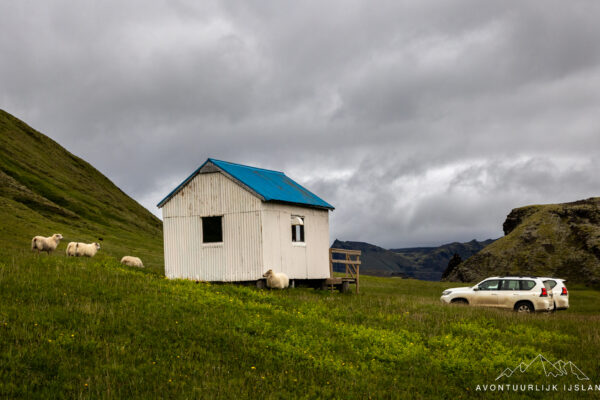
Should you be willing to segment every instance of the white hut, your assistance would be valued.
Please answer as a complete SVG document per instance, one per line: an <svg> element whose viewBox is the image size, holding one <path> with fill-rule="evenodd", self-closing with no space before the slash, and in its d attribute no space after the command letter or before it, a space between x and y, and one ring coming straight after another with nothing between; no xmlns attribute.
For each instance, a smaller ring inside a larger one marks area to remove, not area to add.
<svg viewBox="0 0 600 400"><path fill-rule="evenodd" d="M289 178L282 172L262 169L221 161L210 158L195 171L157 205L162 208L164 235L165 273L168 278L184 278L196 280L231 282L260 280L268 269L286 273L290 279L308 280L329 278L329 211L335 208Z"/></svg>

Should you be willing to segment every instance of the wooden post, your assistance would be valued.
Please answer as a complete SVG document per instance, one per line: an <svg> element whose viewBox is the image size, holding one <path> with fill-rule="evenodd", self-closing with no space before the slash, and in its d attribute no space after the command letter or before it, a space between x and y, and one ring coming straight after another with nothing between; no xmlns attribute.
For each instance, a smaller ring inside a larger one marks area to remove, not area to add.
<svg viewBox="0 0 600 400"><path fill-rule="evenodd" d="M356 271L355 269L356 277L356 292L358 295L359 291L359 273L360 263L356 264ZM357 256L357 261L359 261L360 256Z"/></svg>

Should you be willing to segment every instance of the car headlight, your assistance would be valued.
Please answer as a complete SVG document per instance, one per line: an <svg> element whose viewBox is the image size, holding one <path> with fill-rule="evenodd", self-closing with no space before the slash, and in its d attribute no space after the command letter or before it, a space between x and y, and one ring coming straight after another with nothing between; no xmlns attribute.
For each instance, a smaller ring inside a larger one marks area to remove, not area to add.
<svg viewBox="0 0 600 400"><path fill-rule="evenodd" d="M444 296L448 295L452 293L450 290L445 290L444 292L443 290L442 296Z"/></svg>

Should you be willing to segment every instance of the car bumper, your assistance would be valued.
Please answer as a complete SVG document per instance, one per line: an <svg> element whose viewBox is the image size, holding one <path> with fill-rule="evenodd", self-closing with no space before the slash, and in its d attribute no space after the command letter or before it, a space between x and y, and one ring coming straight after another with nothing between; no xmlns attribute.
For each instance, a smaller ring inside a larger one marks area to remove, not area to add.
<svg viewBox="0 0 600 400"><path fill-rule="evenodd" d="M554 302L552 298L547 298L549 299L539 299L534 305L536 311L552 311L554 308Z"/></svg>
<svg viewBox="0 0 600 400"><path fill-rule="evenodd" d="M556 304L556 309L559 310L564 310L569 308L569 301L568 297L558 297L558 296L553 299L555 299L554 303Z"/></svg>
<svg viewBox="0 0 600 400"><path fill-rule="evenodd" d="M441 302L445 304L449 304L451 302L452 298L449 296L441 296L440 299Z"/></svg>

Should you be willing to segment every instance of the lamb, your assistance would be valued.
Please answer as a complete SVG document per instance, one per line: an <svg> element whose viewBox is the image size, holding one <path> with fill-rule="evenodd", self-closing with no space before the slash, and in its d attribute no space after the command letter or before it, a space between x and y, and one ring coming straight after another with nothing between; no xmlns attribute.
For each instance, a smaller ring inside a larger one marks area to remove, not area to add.
<svg viewBox="0 0 600 400"><path fill-rule="evenodd" d="M263 277L267 278L266 281L268 287L271 288L283 289L289 287L289 280L288 276L284 273L275 273L271 268L265 274L264 272Z"/></svg>
<svg viewBox="0 0 600 400"><path fill-rule="evenodd" d="M55 250L63 237L61 234L55 234L50 237L35 236L32 240L31 247L31 251L37 250L38 255L42 251L46 251L48 255Z"/></svg>
<svg viewBox="0 0 600 400"><path fill-rule="evenodd" d="M127 265L133 267L144 268L144 266L140 258L132 256L125 256L120 260L121 264Z"/></svg>
<svg viewBox="0 0 600 400"><path fill-rule="evenodd" d="M67 247L66 252L67 256L79 256L94 257L97 252L100 248L100 246L98 243L94 243L88 244L76 242L70 242Z"/></svg>

